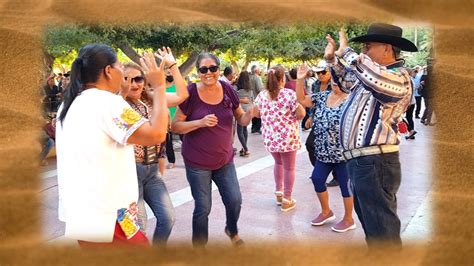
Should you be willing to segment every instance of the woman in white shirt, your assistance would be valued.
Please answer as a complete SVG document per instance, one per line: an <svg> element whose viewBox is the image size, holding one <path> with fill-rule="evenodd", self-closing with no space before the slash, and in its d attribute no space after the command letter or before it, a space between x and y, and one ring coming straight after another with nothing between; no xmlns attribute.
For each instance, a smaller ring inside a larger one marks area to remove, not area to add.
<svg viewBox="0 0 474 266"><path fill-rule="evenodd" d="M139 230L136 220L138 189L133 148L133 144L149 145L158 144L165 140L168 121L168 112L165 95L164 59L158 68L152 53L145 54L141 61L147 80L155 90L153 112L149 120L142 117L119 95L124 79L122 65L118 60L115 51L107 45L97 44L89 44L80 49L78 56L72 64L70 86L64 96L64 101L60 108L58 121L56 129L59 201L59 219L65 222L65 237L76 239L81 246L89 246L115 244L148 244L148 240ZM159 50L159 56L165 56L168 52Z"/></svg>

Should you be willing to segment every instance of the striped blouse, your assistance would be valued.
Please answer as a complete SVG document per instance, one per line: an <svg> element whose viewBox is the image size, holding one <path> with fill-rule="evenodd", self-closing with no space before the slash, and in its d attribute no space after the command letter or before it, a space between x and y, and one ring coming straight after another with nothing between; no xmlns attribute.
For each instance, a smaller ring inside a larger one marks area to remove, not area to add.
<svg viewBox="0 0 474 266"><path fill-rule="evenodd" d="M400 143L400 135L398 129L398 123L410 103L413 91L408 72L403 67L404 60L400 60L386 66L382 66L374 62L366 55L362 54L358 55L350 48L346 48L342 58L336 58L334 62L330 64L332 75L342 90L350 93L346 106L341 118L340 136L342 147L346 150L376 145Z"/></svg>

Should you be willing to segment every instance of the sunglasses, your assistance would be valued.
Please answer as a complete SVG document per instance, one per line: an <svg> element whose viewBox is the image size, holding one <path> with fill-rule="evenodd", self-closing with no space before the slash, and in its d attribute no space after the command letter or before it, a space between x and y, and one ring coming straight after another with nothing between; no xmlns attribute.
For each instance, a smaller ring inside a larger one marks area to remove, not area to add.
<svg viewBox="0 0 474 266"><path fill-rule="evenodd" d="M71 74L65 74L62 76L67 77L71 76L69 75Z"/></svg>
<svg viewBox="0 0 474 266"><path fill-rule="evenodd" d="M325 70L321 71L315 73L318 75L320 74L324 75L328 72Z"/></svg>
<svg viewBox="0 0 474 266"><path fill-rule="evenodd" d="M135 82L135 83L139 84L137 83L143 83L144 81L144 77L140 76L136 76L138 77L131 78L131 83ZM128 79L128 77L125 77L125 81L129 80Z"/></svg>
<svg viewBox="0 0 474 266"><path fill-rule="evenodd" d="M198 68L198 69L201 74L205 74L208 73L209 69L212 73L218 72L217 71L219 68L219 66L211 66L209 67L202 67Z"/></svg>

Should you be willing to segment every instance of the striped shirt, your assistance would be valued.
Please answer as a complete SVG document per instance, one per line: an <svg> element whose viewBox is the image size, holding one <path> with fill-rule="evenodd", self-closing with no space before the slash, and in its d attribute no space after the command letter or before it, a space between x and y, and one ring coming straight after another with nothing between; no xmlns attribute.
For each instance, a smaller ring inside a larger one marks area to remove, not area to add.
<svg viewBox="0 0 474 266"><path fill-rule="evenodd" d="M340 137L342 146L346 150L376 145L391 144L398 145L400 141L400 135L398 129L398 123L410 103L413 91L410 77L407 71L402 68L404 61L400 60L386 66L382 66L374 62L366 55L362 54L358 55L350 48L346 48L342 58L337 58L331 65L331 73L341 89L349 93L346 107L342 114L341 121Z"/></svg>

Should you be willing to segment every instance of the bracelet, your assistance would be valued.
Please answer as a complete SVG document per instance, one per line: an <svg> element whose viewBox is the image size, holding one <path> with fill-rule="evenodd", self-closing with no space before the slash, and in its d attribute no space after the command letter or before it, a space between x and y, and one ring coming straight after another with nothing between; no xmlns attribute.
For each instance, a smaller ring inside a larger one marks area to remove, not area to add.
<svg viewBox="0 0 474 266"><path fill-rule="evenodd" d="M178 63L174 63L168 67L170 69Z"/></svg>

